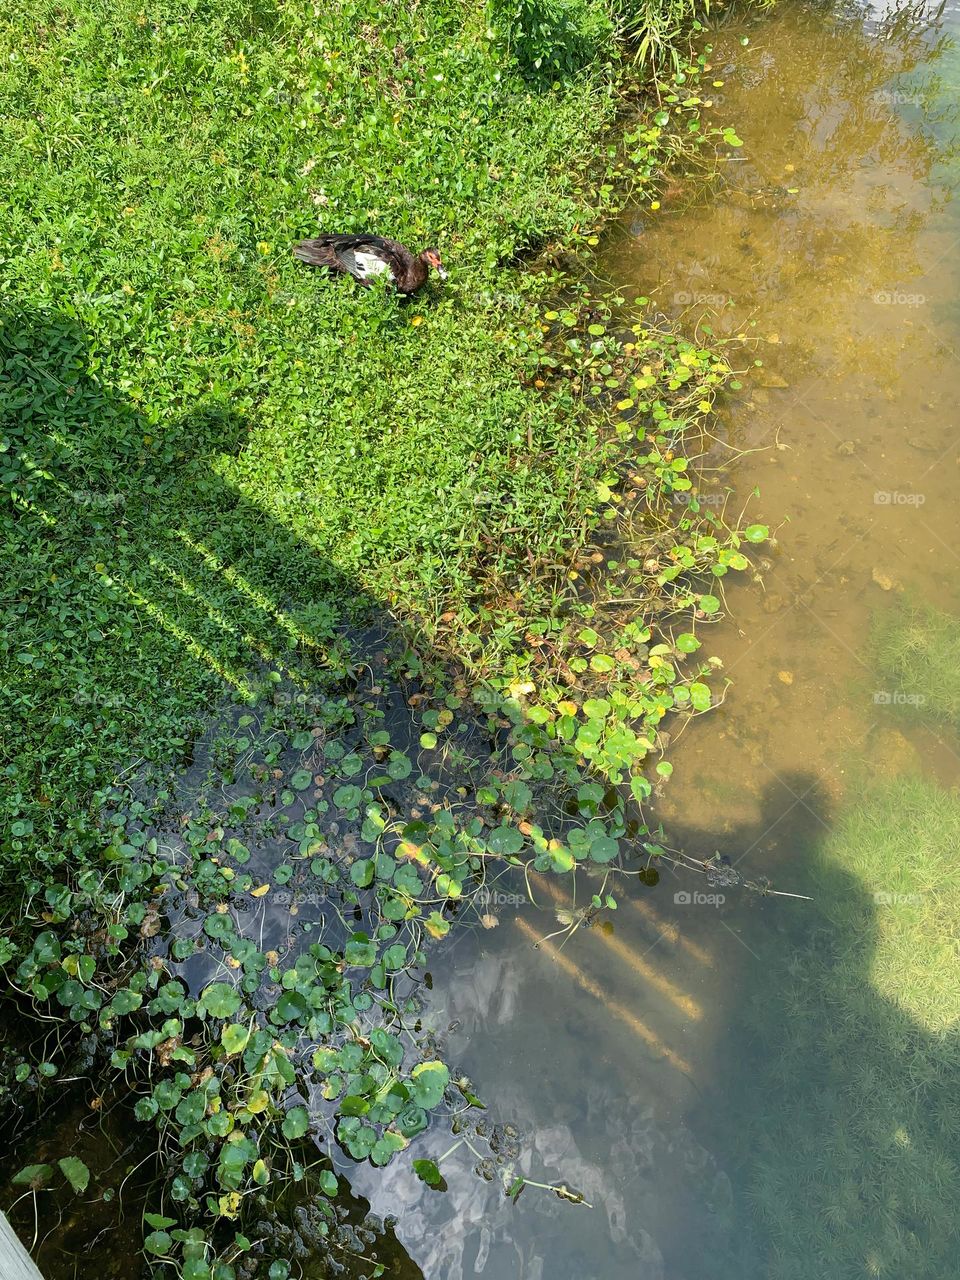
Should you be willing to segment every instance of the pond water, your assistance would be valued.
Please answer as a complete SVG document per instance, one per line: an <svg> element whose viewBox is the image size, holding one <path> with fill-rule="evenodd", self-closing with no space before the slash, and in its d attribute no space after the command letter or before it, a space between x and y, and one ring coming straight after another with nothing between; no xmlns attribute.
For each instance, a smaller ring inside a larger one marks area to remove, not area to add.
<svg viewBox="0 0 960 1280"><path fill-rule="evenodd" d="M444 1161L445 1192L426 1192L403 1162L383 1172L352 1169L353 1186L380 1212L399 1215L398 1239L429 1278L702 1280L726 1277L950 1276L960 1253L950 1202L956 1188L960 1138L949 1098L960 1078L955 1027L960 1008L938 981L957 987L956 935L947 929L932 958L910 954L911 939L936 934L958 900L953 858L937 864L945 880L920 886L877 854L885 834L903 832L923 860L953 821L951 789L960 783L960 758L950 725L922 716L923 697L878 672L869 641L872 626L913 600L960 615L957 528L960 380L957 167L960 8L949 7L931 24L922 12L786 7L752 26L721 29L711 52L712 118L744 139L709 191L678 182L657 209L633 208L610 237L604 271L624 296L646 295L657 310L727 335L745 334L743 389L723 404L704 464L703 501L780 526L757 581L727 591L728 616L707 638L731 682L724 704L672 744L674 775L657 811L673 843L698 858L720 851L747 880L769 876L780 891L812 894L816 901L758 895L740 886L664 878L654 889L632 888L606 924L532 946L560 928L550 887L534 884L540 910L505 896L488 903L499 927L468 932L446 953L432 998L432 1016L456 1062L497 1115L522 1131L524 1175L573 1187L592 1208L528 1186L515 1205L477 1172L467 1145ZM434 1132L423 1142L437 1158L458 1139ZM922 991L900 980L916 958ZM941 817L933 836L922 824L934 809ZM885 801L870 809L878 778Z"/></svg>

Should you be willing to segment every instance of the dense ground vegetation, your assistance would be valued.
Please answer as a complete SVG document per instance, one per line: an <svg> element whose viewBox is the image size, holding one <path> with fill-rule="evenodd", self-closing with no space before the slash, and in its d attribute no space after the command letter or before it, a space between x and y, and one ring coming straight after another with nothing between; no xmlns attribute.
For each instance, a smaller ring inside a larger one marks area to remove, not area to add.
<svg viewBox="0 0 960 1280"><path fill-rule="evenodd" d="M477 607L495 603L536 565L561 564L582 536L604 460L590 426L575 412L585 387L560 381L550 395L529 394L530 341L540 337L530 283L503 263L554 234L570 243L613 196L600 144L618 109L612 29L599 4L546 4L526 36L513 20L438 2L412 8L361 3L332 6L54 6L4 23L2 259L4 629L5 858L39 837L44 860L74 856L90 790L128 760L189 742L188 716L202 713L224 680L247 691L249 669L329 637L347 597L395 607L433 639L445 614L460 650L479 651ZM415 245L437 243L453 269L450 285L407 304L309 273L289 258L289 242L320 227L386 231ZM634 171L654 172L667 112L633 141ZM521 606L536 617L543 601L526 597Z"/></svg>
<svg viewBox="0 0 960 1280"><path fill-rule="evenodd" d="M614 323L573 256L633 181L651 181L671 150L700 140L736 147L736 135L702 127L693 65L673 72L646 114L610 143L625 80L616 23L636 16L586 0L467 7L439 0L408 7L375 3L171 5L49 4L0 24L3 226L0 230L0 460L3 489L3 869L6 926L0 949L15 994L82 1033L136 1095L136 1118L155 1127L170 1171L161 1204L146 1215L147 1251L195 1280L287 1268L231 1225L271 1182L306 1176L297 1145L309 1132L379 1165L406 1147L454 1088L436 1047L415 1038L414 972L474 884L509 862L562 872L614 864L647 877L661 851L628 808L670 773L656 728L668 713L697 714L712 705L697 629L720 609L718 579L749 566L738 536L697 507L682 446L731 374L723 355L633 320ZM316 229L373 230L441 249L452 280L409 301L310 272L289 258L289 243ZM300 936L250 934L249 912L291 881L330 903ZM77 1039L12 1056L11 1076L43 1100ZM188 762L199 725L219 706L226 721L199 786L183 787L155 770ZM91 1171L71 1156L23 1169L17 1183L35 1192L59 1178L84 1193ZM614 532L628 517L645 552L623 553ZM518 254L547 248L534 275L517 269ZM313 1190L333 1196L337 1180L321 1169ZM464 1081L455 1106L477 1105Z"/></svg>

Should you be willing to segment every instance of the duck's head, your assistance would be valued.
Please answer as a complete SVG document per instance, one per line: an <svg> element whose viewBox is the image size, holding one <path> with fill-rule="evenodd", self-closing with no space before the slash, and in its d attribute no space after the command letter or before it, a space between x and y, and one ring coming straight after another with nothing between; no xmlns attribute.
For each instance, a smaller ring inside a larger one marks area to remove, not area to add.
<svg viewBox="0 0 960 1280"><path fill-rule="evenodd" d="M438 250L434 248L429 248L422 251L420 255L421 260L429 267L435 271L442 280L447 279L448 272L443 267L440 255Z"/></svg>

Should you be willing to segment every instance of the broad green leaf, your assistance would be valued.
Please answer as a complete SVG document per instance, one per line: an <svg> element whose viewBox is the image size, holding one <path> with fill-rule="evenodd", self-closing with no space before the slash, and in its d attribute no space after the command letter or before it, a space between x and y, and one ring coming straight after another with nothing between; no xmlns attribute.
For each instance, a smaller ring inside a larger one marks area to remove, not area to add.
<svg viewBox="0 0 960 1280"><path fill-rule="evenodd" d="M413 1161L413 1169L417 1176L430 1187L435 1188L440 1187L442 1180L440 1170L435 1162L427 1159L418 1159Z"/></svg>
<svg viewBox="0 0 960 1280"><path fill-rule="evenodd" d="M76 1157L71 1156L58 1159L58 1166L75 1192L80 1193L84 1192L89 1184L90 1176L90 1170L84 1162Z"/></svg>
<svg viewBox="0 0 960 1280"><path fill-rule="evenodd" d="M449 1072L446 1065L438 1061L429 1061L418 1064L411 1073L408 1083L408 1088L412 1099L419 1105L428 1110L438 1105L449 1082Z"/></svg>
<svg viewBox="0 0 960 1280"><path fill-rule="evenodd" d="M287 1112L281 1127L283 1135L289 1140L295 1140L304 1136L309 1131L309 1114L305 1106L296 1106Z"/></svg>
<svg viewBox="0 0 960 1280"><path fill-rule="evenodd" d="M221 1042L227 1054L231 1056L240 1053L245 1048L250 1037L250 1028L244 1025L235 1023L225 1025L221 1032Z"/></svg>
<svg viewBox="0 0 960 1280"><path fill-rule="evenodd" d="M215 1018L226 1018L236 1013L241 1004L241 997L237 991L232 985L224 983L212 983L203 991L200 1004Z"/></svg>

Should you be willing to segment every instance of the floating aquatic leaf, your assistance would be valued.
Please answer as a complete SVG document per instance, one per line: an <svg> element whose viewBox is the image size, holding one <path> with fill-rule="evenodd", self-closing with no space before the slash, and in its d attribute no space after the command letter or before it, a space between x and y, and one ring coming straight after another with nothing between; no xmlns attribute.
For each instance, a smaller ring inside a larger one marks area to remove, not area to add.
<svg viewBox="0 0 960 1280"><path fill-rule="evenodd" d="M358 807L362 798L362 791L359 786L351 784L339 787L333 794L333 803L343 810L350 810Z"/></svg>
<svg viewBox="0 0 960 1280"><path fill-rule="evenodd" d="M375 865L372 859L362 859L353 863L350 869L350 877L353 883L359 888L366 888L373 882L375 875Z"/></svg>
<svg viewBox="0 0 960 1280"><path fill-rule="evenodd" d="M228 1018L240 1008L241 998L234 986L224 983L212 983L202 993L200 1005L215 1018Z"/></svg>
<svg viewBox="0 0 960 1280"><path fill-rule="evenodd" d="M295 1140L301 1138L309 1131L309 1114L305 1106L295 1106L287 1112L281 1127L284 1136L289 1140Z"/></svg>
<svg viewBox="0 0 960 1280"><path fill-rule="evenodd" d="M147 1235L142 1243L146 1252L155 1256L163 1256L169 1254L172 1244L172 1238L166 1230L158 1230Z"/></svg>
<svg viewBox="0 0 960 1280"><path fill-rule="evenodd" d="M40 1188L48 1182L53 1173L53 1167L48 1164L34 1164L23 1167L10 1181L15 1185L25 1185L35 1190Z"/></svg>
<svg viewBox="0 0 960 1280"><path fill-rule="evenodd" d="M435 1162L427 1159L418 1159L413 1161L413 1169L417 1176L430 1187L437 1188L441 1186L442 1180L439 1168Z"/></svg>
<svg viewBox="0 0 960 1280"><path fill-rule="evenodd" d="M487 845L491 852L499 856L513 856L519 853L523 847L524 839L521 833L514 827L506 825L500 825L492 830L487 838Z"/></svg>
<svg viewBox="0 0 960 1280"><path fill-rule="evenodd" d="M277 1002L275 1009L277 1017L283 1021L292 1021L306 1017L309 1012L309 1006L305 997L297 991L288 991L283 993Z"/></svg>
<svg viewBox="0 0 960 1280"><path fill-rule="evenodd" d="M428 1110L438 1105L449 1082L449 1071L444 1063L437 1061L427 1061L419 1064L414 1068L408 1082L408 1088L412 1099L419 1105Z"/></svg>
<svg viewBox="0 0 960 1280"><path fill-rule="evenodd" d="M229 1024L224 1026L221 1032L221 1042L226 1053L230 1056L240 1053L245 1048L250 1036L250 1028L241 1024Z"/></svg>
<svg viewBox="0 0 960 1280"><path fill-rule="evenodd" d="M605 835L599 835L592 840L589 847L589 856L592 861L600 863L607 863L619 854L619 844L617 840Z"/></svg>

